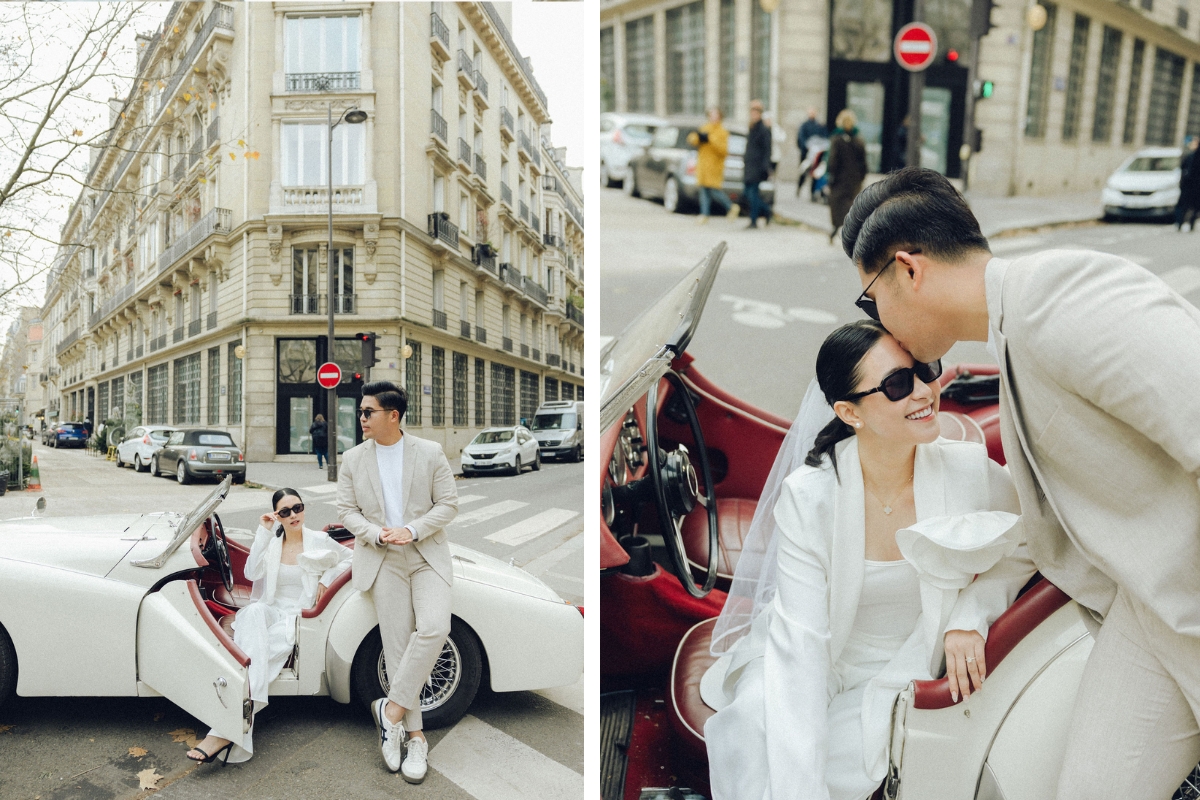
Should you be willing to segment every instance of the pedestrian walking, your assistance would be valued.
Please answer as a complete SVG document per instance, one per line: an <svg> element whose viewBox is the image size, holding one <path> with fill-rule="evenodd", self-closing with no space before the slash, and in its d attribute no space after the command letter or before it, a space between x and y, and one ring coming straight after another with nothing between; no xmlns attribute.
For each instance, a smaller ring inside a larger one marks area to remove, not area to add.
<svg viewBox="0 0 1200 800"><path fill-rule="evenodd" d="M317 414L309 430L312 441L313 451L317 458L319 470L324 468L328 458L328 430L326 421L322 414Z"/></svg>
<svg viewBox="0 0 1200 800"><path fill-rule="evenodd" d="M797 144L800 154L801 170L797 185L796 196L800 196L805 181L811 170L804 167L809 155L809 141L814 138L826 138L828 134L826 126L817 120L817 111L816 107L810 107L807 112L807 119L800 127L797 136Z"/></svg>
<svg viewBox="0 0 1200 800"><path fill-rule="evenodd" d="M829 238L832 244L855 199L862 189L867 173L865 145L858 132L856 115L850 110L846 108L836 116L837 127L831 137L828 165L832 231Z"/></svg>
<svg viewBox="0 0 1200 800"><path fill-rule="evenodd" d="M1176 231L1181 231L1185 220L1189 225L1189 232L1194 230L1195 218L1200 201L1200 163L1196 156L1200 138L1188 137L1185 142L1183 158L1181 160L1180 194L1174 213Z"/></svg>
<svg viewBox="0 0 1200 800"><path fill-rule="evenodd" d="M749 206L750 223L747 228L753 229L757 228L757 220L761 216L769 223L772 209L763 202L760 191L760 183L768 180L772 168L771 161L772 137L771 131L763 118L763 103L757 99L750 103L750 125L744 157L744 193Z"/></svg>
<svg viewBox="0 0 1200 800"><path fill-rule="evenodd" d="M739 208L723 190L725 158L727 154L729 133L723 124L723 117L719 108L713 107L707 111L708 121L687 136L688 143L697 148L696 180L699 188L700 214L699 223L708 222L713 199L727 207L727 216L732 219L739 215Z"/></svg>

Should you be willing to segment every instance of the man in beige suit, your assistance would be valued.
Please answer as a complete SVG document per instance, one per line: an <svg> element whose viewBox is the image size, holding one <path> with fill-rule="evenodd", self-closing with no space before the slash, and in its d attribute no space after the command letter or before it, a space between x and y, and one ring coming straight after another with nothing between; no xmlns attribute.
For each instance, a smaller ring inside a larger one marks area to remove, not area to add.
<svg viewBox="0 0 1200 800"><path fill-rule="evenodd" d="M1007 261L993 257L967 204L945 178L929 170L909 167L867 188L856 200L843 228L842 245L857 267L864 290L856 304L888 328L917 361L939 360L956 341L987 341L1000 367L1000 422L1005 455L1019 495L1029 550L1042 574L1103 620L1078 693L1057 798L1167 800L1200 758L1200 406L1200 312L1148 271L1122 258L1097 252L1049 251Z"/></svg>
<svg viewBox="0 0 1200 800"><path fill-rule="evenodd" d="M337 505L340 520L355 536L352 580L355 588L371 596L376 607L390 682L388 696L371 704L387 769L400 772L406 781L420 784L427 771L428 746L423 734L419 697L451 629L452 564L445 528L457 514L457 495L452 471L439 444L404 433L399 426L407 408L406 393L389 381L378 381L363 386L360 417L365 442L345 452L338 482ZM401 763L406 728L410 739Z"/></svg>

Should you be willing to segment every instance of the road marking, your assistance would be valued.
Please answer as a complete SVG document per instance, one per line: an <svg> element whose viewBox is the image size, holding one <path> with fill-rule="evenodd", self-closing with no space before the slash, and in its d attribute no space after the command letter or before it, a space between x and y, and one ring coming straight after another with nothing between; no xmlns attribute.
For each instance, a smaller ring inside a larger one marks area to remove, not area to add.
<svg viewBox="0 0 1200 800"><path fill-rule="evenodd" d="M564 559L583 547L583 536L578 534L554 549L535 558L526 564L517 564L534 576L539 576Z"/></svg>
<svg viewBox="0 0 1200 800"><path fill-rule="evenodd" d="M747 326L765 329L777 329L792 321L798 321L816 324L835 324L838 320L837 316L824 310L805 307L796 307L784 310L780 305L727 294L722 294L719 300L733 304L732 317L734 321Z"/></svg>
<svg viewBox="0 0 1200 800"><path fill-rule="evenodd" d="M1200 288L1200 267L1189 265L1185 265L1169 271L1160 275L1161 279L1177 293L1184 296Z"/></svg>
<svg viewBox="0 0 1200 800"><path fill-rule="evenodd" d="M458 515L451 525L469 525L488 520L501 515L528 506L527 502L511 500L506 500L479 508L465 514Z"/></svg>
<svg viewBox="0 0 1200 800"><path fill-rule="evenodd" d="M525 800L530 797L545 800L576 800L584 795L583 776L516 739L471 715L467 715L439 741L429 754L429 763L437 771L474 797L492 800Z"/></svg>
<svg viewBox="0 0 1200 800"><path fill-rule="evenodd" d="M541 536L557 528L577 516L581 512L555 508L551 508L498 531L485 537L487 540L512 546L518 546Z"/></svg>
<svg viewBox="0 0 1200 800"><path fill-rule="evenodd" d="M458 497L458 505L460 506L472 503L481 500L488 499L484 496L478 495L463 495Z"/></svg>

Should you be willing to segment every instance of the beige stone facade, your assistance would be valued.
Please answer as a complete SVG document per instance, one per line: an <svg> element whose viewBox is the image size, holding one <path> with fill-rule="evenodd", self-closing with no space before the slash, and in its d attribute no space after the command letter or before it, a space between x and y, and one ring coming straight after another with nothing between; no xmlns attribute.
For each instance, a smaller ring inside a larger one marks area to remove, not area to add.
<svg viewBox="0 0 1200 800"><path fill-rule="evenodd" d="M551 126L547 100L511 38L507 3L177 3L159 35L146 41L137 84L120 108L114 144L98 154L92 183L114 191L85 192L73 209L62 238L81 245L63 249L53 269L44 310L49 338L46 371L62 418L112 417L227 428L252 460L305 459L313 413L329 414L314 371L330 355L343 367L338 436L349 445L362 366L355 333L376 333L379 362L368 377L396 381L410 392L409 430L442 443L451 457L484 426L512 423L548 394L582 394L582 317L565 311L568 293L582 294L582 204L574 194L574 235L550 242L542 228L554 203L574 190L550 187L549 177L561 172L544 140ZM325 154L330 110L334 121L353 106L367 113L365 123L340 122L333 130L333 252L330 258ZM326 346L329 262L335 271L336 354Z"/></svg>

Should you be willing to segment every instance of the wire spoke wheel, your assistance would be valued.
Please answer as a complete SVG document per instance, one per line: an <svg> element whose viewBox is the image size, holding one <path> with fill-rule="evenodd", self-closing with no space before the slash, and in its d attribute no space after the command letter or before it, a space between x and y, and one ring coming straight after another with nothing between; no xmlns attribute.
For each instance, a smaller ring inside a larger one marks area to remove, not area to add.
<svg viewBox="0 0 1200 800"><path fill-rule="evenodd" d="M459 685L462 678L462 659L458 648L452 637L448 637L443 645L442 650L420 695L420 707L423 714L444 705L453 696ZM381 650L377 664L378 678L385 694L390 684L386 668L385 657Z"/></svg>

